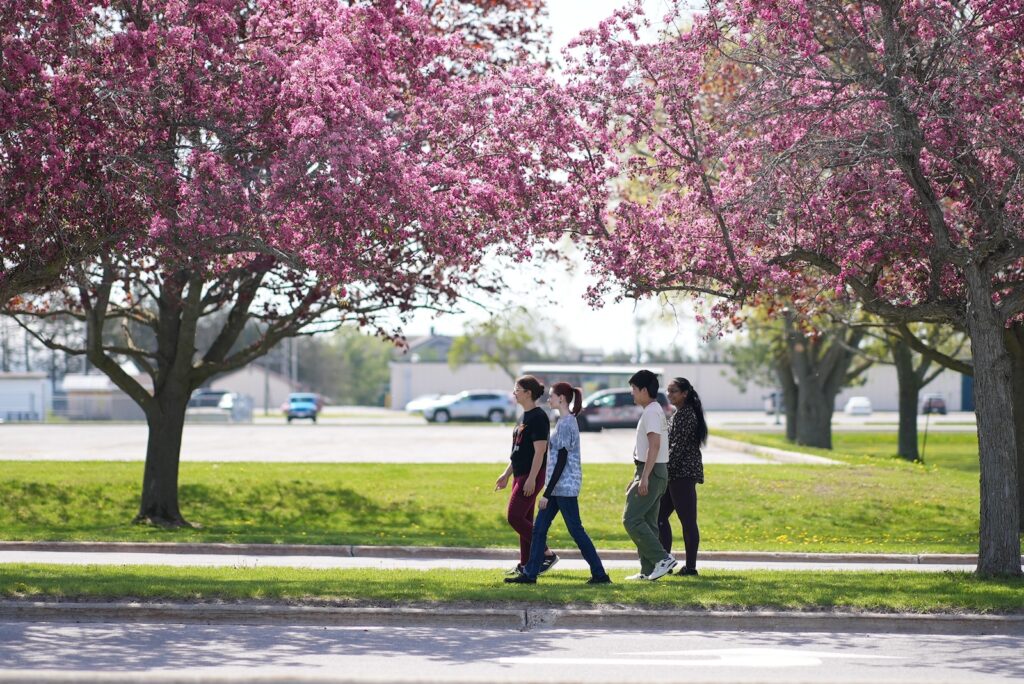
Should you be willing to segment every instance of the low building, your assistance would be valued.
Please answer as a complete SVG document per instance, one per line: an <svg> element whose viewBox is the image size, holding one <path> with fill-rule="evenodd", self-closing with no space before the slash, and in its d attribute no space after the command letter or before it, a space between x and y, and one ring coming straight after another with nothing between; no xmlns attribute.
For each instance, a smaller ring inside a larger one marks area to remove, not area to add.
<svg viewBox="0 0 1024 684"><path fill-rule="evenodd" d="M631 372L645 366L654 369L659 375L663 386L674 377L686 377L699 392L706 410L746 411L765 410L766 398L778 388L749 384L743 391L731 380L736 377L733 368L725 363L680 363L624 364L526 363L521 365L523 371L535 374L545 383L564 380L582 387L585 395L597 390L615 386L625 387ZM511 388L512 379L501 370L483 363L470 363L454 371L445 362L392 362L391 367L392 408L400 409L416 397L437 393L448 394L470 389ZM895 368L890 365L875 365L864 374L862 384L844 389L836 398L835 408L840 411L850 396L867 396L875 411L898 411L898 383ZM942 395L950 411L973 410L969 393L970 378L946 369L920 393Z"/></svg>
<svg viewBox="0 0 1024 684"><path fill-rule="evenodd" d="M145 416L138 404L112 382L105 374L98 373L80 374L65 374L62 385L67 398L66 417L71 420L105 420L128 421L145 420ZM149 391L152 387L152 382L148 375L141 374L132 366L126 364L124 368L138 382Z"/></svg>
<svg viewBox="0 0 1024 684"><path fill-rule="evenodd" d="M45 373L25 372L0 372L0 420L7 422L32 421L43 421L51 407L51 382Z"/></svg>
<svg viewBox="0 0 1024 684"><path fill-rule="evenodd" d="M282 404L286 402L289 393L303 391L303 387L280 373L255 364L250 364L242 368L215 377L209 385L210 389L230 391L252 398L254 411L258 413L278 411Z"/></svg>

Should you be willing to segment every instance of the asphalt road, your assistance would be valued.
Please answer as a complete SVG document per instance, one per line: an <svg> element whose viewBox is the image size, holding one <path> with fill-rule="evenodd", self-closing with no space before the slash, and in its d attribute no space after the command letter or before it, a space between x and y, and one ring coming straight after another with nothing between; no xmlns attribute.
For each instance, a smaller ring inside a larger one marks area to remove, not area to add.
<svg viewBox="0 0 1024 684"><path fill-rule="evenodd" d="M90 623L30 623L0 622L0 681L177 681L524 682L602 684L606 682L764 683L911 684L1014 682L1024 681L1024 636L917 635L846 633L544 629L523 632L506 629L431 627L384 627Z"/></svg>

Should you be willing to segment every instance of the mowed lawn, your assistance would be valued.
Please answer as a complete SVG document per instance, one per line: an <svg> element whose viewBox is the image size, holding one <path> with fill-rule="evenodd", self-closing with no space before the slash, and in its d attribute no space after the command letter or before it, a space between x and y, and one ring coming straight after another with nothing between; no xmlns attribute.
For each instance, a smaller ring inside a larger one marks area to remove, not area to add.
<svg viewBox="0 0 1024 684"><path fill-rule="evenodd" d="M484 605L604 606L635 606L655 608L835 610L934 613L1024 613L1024 581L1020 579L980 580L971 573L747 571L702 570L700 577L667 577L657 582L624 582L629 571L611 571L613 585L585 585L588 572L554 570L534 586L504 585L501 570L325 570L282 568L235 568L116 566L0 565L0 597L19 599L98 600L127 597L143 601L247 601L353 605Z"/></svg>
<svg viewBox="0 0 1024 684"><path fill-rule="evenodd" d="M362 464L184 463L181 468L181 506L186 518L202 527L167 531L129 524L136 510L142 474L142 463L0 461L0 535L7 540L183 541L510 547L517 543L503 516L508 492L492 492L500 465ZM873 433L836 433L836 452L820 452L842 461L841 465L711 465L706 468L706 484L699 488L702 550L768 550L818 552L977 552L978 478L976 437L967 433L930 434L925 465L906 463L894 457L896 433ZM584 523L599 548L633 548L621 525L623 494L632 470L631 465L586 464L581 508ZM776 434L736 433L727 436L787 447ZM556 522L550 542L558 548L573 545L561 524Z"/></svg>

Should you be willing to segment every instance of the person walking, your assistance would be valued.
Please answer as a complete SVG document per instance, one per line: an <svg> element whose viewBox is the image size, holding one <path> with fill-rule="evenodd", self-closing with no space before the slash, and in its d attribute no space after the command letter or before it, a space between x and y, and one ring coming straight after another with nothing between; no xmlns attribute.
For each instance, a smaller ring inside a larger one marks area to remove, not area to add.
<svg viewBox="0 0 1024 684"><path fill-rule="evenodd" d="M637 548L641 565L640 573L626 578L630 580L656 580L672 571L677 562L661 545L658 535L658 516L661 498L667 488L668 443L667 424L664 411L657 401L659 383L656 375L648 370L639 370L629 380L634 402L644 409L637 425L634 453L635 476L627 488L623 520L624 527Z"/></svg>
<svg viewBox="0 0 1024 684"><path fill-rule="evenodd" d="M570 534L590 568L591 574L588 584L604 584L611 583L592 541L581 523L578 500L582 484L580 433L576 417L582 409L582 390L564 382L553 384L548 405L560 414L548 447L555 456L555 460L548 459L546 470L547 487L537 504L538 511L534 525L530 557L522 572L516 576L504 578L506 583L534 584L545 560L541 549L546 548L547 533L556 515L560 512Z"/></svg>
<svg viewBox="0 0 1024 684"><path fill-rule="evenodd" d="M706 444L708 431L705 415L699 395L687 379L678 377L670 382L666 389L667 398L676 408L669 431L668 490L661 500L658 518L659 539L665 551L671 554L673 538L671 516L674 510L682 525L685 554L685 565L678 571L678 575L698 575L696 562L700 538L697 517L697 500L696 485L705 483L700 444Z"/></svg>
<svg viewBox="0 0 1024 684"><path fill-rule="evenodd" d="M537 496L545 481L545 463L550 427L550 422L544 410L538 407L536 401L544 394L544 387L534 376L526 375L517 379L513 392L516 401L523 409L523 414L513 433L513 445L509 464L501 476L496 480L495 491L507 488L511 476L513 485L507 508L507 521L520 537L520 562L507 574L518 575L529 560L534 526L534 509ZM540 572L545 572L558 561L558 557L545 547Z"/></svg>

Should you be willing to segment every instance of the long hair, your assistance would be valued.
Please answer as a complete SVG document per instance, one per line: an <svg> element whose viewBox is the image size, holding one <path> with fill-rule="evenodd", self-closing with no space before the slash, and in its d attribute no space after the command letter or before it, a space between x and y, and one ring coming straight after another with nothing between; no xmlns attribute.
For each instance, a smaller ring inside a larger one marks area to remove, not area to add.
<svg viewBox="0 0 1024 684"><path fill-rule="evenodd" d="M704 412L701 400L697 392L687 378L678 377L673 379L672 383L676 385L679 389L687 394L684 404L692 408L697 418L697 434L699 442L706 445L708 434L708 429Z"/></svg>
<svg viewBox="0 0 1024 684"><path fill-rule="evenodd" d="M582 392L581 388L575 387L566 382L557 382L552 387L552 392L565 398L569 407L571 414L575 416L579 414L582 409Z"/></svg>

